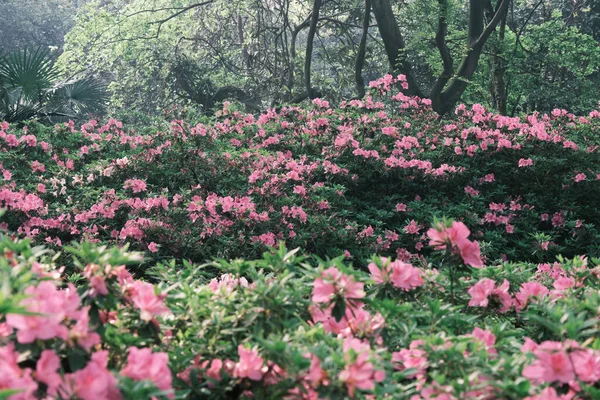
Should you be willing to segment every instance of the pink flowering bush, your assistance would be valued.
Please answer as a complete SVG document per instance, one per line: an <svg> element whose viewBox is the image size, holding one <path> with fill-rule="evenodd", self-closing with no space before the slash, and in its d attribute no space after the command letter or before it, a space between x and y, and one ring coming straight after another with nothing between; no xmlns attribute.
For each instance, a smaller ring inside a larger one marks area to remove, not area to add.
<svg viewBox="0 0 600 400"><path fill-rule="evenodd" d="M580 117L564 112L513 117L494 115L479 105L457 107L451 120L438 119L426 99L406 97L399 91L406 82L391 76L372 86L372 93L363 100L354 100L335 105L320 100L305 108L286 106L257 115L245 114L227 103L214 119L179 120L136 129L115 120L60 124L52 128L34 124L20 129L3 123L0 133L0 172L5 176L0 186L0 206L6 210L0 226L9 231L55 247L77 240L116 244L130 243L130 249L153 252L153 258L173 257L202 262L215 257L255 257L280 241L318 255L334 257L347 250L353 260L364 262L373 254L405 260L431 253L429 230L432 217L451 216L469 228L468 242L451 243L474 263L498 260L552 262L559 253L568 257L595 252L600 218L594 200L599 194L600 111ZM476 250L464 245L476 241L481 245L479 259Z"/></svg>
<svg viewBox="0 0 600 400"><path fill-rule="evenodd" d="M35 124L20 128L0 123L0 325L0 398L7 399L408 399L600 399L600 271L597 199L600 195L600 111L577 117L564 111L511 118L492 114L479 105L457 107L452 118L438 119L427 100L404 96L400 90L406 86L405 78L388 76L371 84L371 95L334 106L319 98L306 108L287 106L250 116L229 103L212 119L178 120L149 127L127 127L115 120L63 124L50 128Z"/></svg>
<svg viewBox="0 0 600 400"><path fill-rule="evenodd" d="M571 398L594 399L600 389L600 348L597 342L600 277L599 261L580 257L551 264L495 263L466 270L461 258L447 260L445 249L434 250L428 262L423 258L412 263L375 256L369 261L367 271L346 261L344 255L327 261L279 247L254 260L215 261L204 265L173 261L157 264L145 272L155 283L139 280L132 273L145 263L138 253L87 244L66 247L60 268L52 254L25 241L0 238L0 266L4 285L0 305L0 393L9 399L240 398L315 399L319 398L476 399L514 398L519 399ZM448 290L452 263L456 266L453 293Z"/></svg>

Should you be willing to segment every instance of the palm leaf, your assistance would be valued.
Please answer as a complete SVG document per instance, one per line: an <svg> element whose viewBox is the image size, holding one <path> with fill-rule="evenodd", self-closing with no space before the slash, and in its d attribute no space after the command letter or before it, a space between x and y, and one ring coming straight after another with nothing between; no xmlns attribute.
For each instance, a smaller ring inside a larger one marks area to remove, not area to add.
<svg viewBox="0 0 600 400"><path fill-rule="evenodd" d="M20 51L7 55L0 59L0 84L7 90L17 92L20 98L41 102L45 90L51 87L53 82L57 77L57 73L49 56L49 52L41 48L32 51L28 50Z"/></svg>
<svg viewBox="0 0 600 400"><path fill-rule="evenodd" d="M64 113L77 115L80 114L99 114L104 112L107 99L108 98L105 86L97 80L91 77L87 77L77 80L59 83L53 90L53 94L49 105L56 110Z"/></svg>
<svg viewBox="0 0 600 400"><path fill-rule="evenodd" d="M10 122L19 122L36 117L46 117L51 123L58 118L76 118L90 113L97 114L103 113L108 96L104 85L90 77L56 83L58 75L48 51L41 48L33 51L19 51L5 55L0 55L0 119Z"/></svg>

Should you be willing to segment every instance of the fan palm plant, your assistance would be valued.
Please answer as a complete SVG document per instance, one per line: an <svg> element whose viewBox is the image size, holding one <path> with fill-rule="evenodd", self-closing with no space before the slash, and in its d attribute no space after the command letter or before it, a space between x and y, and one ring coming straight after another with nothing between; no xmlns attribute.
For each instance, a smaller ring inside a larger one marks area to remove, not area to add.
<svg viewBox="0 0 600 400"><path fill-rule="evenodd" d="M85 114L103 112L107 96L103 85L91 77L86 77L74 80L61 81L48 50L38 49L32 51L26 50L0 56L0 120L5 120L9 122L19 122L33 118L38 118L50 122L66 118L77 118Z"/></svg>

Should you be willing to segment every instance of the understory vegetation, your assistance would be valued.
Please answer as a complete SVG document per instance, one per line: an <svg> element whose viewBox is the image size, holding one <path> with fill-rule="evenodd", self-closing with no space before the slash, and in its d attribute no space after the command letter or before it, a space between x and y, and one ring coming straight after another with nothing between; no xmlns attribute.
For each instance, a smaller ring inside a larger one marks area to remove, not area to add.
<svg viewBox="0 0 600 400"><path fill-rule="evenodd" d="M598 215L596 205L600 167L598 160L600 112L578 117L563 110L511 118L489 112L482 105L458 106L452 120L438 119L429 101L399 93L405 78L387 76L372 83L368 97L335 106L316 98L310 107L282 107L254 116L226 103L216 116L174 120L160 129L129 129L117 120L18 127L3 123L0 133L4 185L0 191L4 235L0 243L3 284L0 300L1 386L4 398L23 399L40 397L97 399L142 398L246 398L543 399L598 398L600 377L599 304Z"/></svg>
<svg viewBox="0 0 600 400"><path fill-rule="evenodd" d="M600 0L1 0L0 5L0 400L266 400L600 400Z"/></svg>

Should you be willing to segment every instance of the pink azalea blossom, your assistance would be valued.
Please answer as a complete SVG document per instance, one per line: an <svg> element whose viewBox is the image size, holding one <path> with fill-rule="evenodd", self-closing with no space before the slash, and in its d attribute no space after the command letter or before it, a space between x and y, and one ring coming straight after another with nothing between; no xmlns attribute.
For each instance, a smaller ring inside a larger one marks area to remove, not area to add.
<svg viewBox="0 0 600 400"><path fill-rule="evenodd" d="M547 341L539 345L533 352L537 359L530 365L526 366L523 370L523 376L529 379L536 384L557 382L568 383L575 379L575 375L572 361L563 343Z"/></svg>
<svg viewBox="0 0 600 400"><path fill-rule="evenodd" d="M537 395L527 397L522 400L570 400L574 398L574 394L571 390L569 393L563 395L559 395L553 387L547 386L541 393Z"/></svg>
<svg viewBox="0 0 600 400"><path fill-rule="evenodd" d="M153 253L159 252L158 251L159 247L155 242L151 242L148 246L148 250Z"/></svg>
<svg viewBox="0 0 600 400"><path fill-rule="evenodd" d="M519 168L531 166L533 165L533 160L530 158L526 158L528 159L521 158L518 163L518 166Z"/></svg>
<svg viewBox="0 0 600 400"><path fill-rule="evenodd" d="M161 294L159 295L155 294L155 290L154 285L140 281L135 281L131 288L132 294L131 298L134 305L136 307L140 310L140 318L145 321L151 321L155 316L164 315L170 311L164 303L165 294Z"/></svg>
<svg viewBox="0 0 600 400"><path fill-rule="evenodd" d="M315 303L329 303L337 296L341 296L347 300L354 301L362 298L366 295L363 289L364 284L360 282L356 282L353 277L342 273L336 267L331 267L325 270L324 270L320 277L315 280L313 284L312 301Z"/></svg>
<svg viewBox="0 0 600 400"><path fill-rule="evenodd" d="M122 398L117 386L117 379L107 370L108 360L108 351L102 351L93 354L91 359L88 363L85 368L79 370L74 373L65 375L64 383L59 387L59 393L62 398L70 398L75 397L84 400L96 400L100 399L113 400L121 400Z"/></svg>
<svg viewBox="0 0 600 400"><path fill-rule="evenodd" d="M430 246L435 246L435 248L441 250L445 249L449 244L453 250L457 249L465 264L478 268L484 266L480 256L480 250L479 245L476 241L472 243L468 238L470 232L463 222L453 221L449 228L445 226L441 223L427 231L427 234L430 239Z"/></svg>
<svg viewBox="0 0 600 400"><path fill-rule="evenodd" d="M37 339L43 340L47 340L58 337L64 340L68 339L68 329L62 322L67 318L74 318L78 316L77 310L79 307L80 301L74 286L70 285L68 289L64 290L58 289L55 284L49 281L42 281L37 287L31 286L26 288L24 292L28 297L21 301L21 305L27 308L28 311L42 314L38 316L33 316L17 314L8 314L6 317L7 324L17 330L17 339L19 343L31 343Z"/></svg>
<svg viewBox="0 0 600 400"><path fill-rule="evenodd" d="M397 352L392 353L392 363L399 363L394 367L399 370L410 369L414 369L415 373L409 376L410 379L416 378L421 379L425 378L426 371L429 365L426 352L419 348L423 343L421 340L415 340L410 344L408 349L403 349Z"/></svg>
<svg viewBox="0 0 600 400"><path fill-rule="evenodd" d="M14 344L11 343L6 346L0 348L0 393L4 390L17 390L20 392L8 398L11 400L26 400L35 399L34 394L38 386L33 379L31 369L21 369L18 365L19 354L14 350Z"/></svg>
<svg viewBox="0 0 600 400"><path fill-rule="evenodd" d="M380 261L384 264L381 269L374 263L369 263L368 268L371 273L373 278L376 283L381 284L392 283L393 286L404 290L409 290L421 286L424 282L421 276L421 271L411 265L398 260L391 262L388 258L382 257Z"/></svg>
<svg viewBox="0 0 600 400"><path fill-rule="evenodd" d="M374 368L373 364L369 361L371 348L368 343L355 338L346 338L343 345L344 356L346 363L345 367L338 376L340 380L345 383L350 397L354 398L356 389L367 390L373 390L375 387L375 381L381 381L385 378L385 374L379 373Z"/></svg>
<svg viewBox="0 0 600 400"><path fill-rule="evenodd" d="M147 186L145 181L138 179L129 179L124 182L124 189L131 189L133 193L139 193L147 190Z"/></svg>
<svg viewBox="0 0 600 400"><path fill-rule="evenodd" d="M496 337L492 332L488 330L484 330L476 326L471 334L473 338L477 339L479 341L484 344L486 351L491 355L496 355L497 351L494 347L496 341Z"/></svg>
<svg viewBox="0 0 600 400"><path fill-rule="evenodd" d="M254 381L260 381L263 377L263 359L259 356L257 351L253 349L246 349L241 343L238 347L239 362L235 364L233 375L234 377L243 379L247 378Z"/></svg>
<svg viewBox="0 0 600 400"><path fill-rule="evenodd" d="M41 356L36 365L36 376L37 380L47 385L49 395L55 395L62 382L62 378L58 372L60 365L60 360L56 354L51 350L44 350L41 355Z"/></svg>
<svg viewBox="0 0 600 400"><path fill-rule="evenodd" d="M147 348L139 349L135 347L130 347L125 368L121 371L121 375L125 376L137 381L151 381L159 390L167 392L172 392L172 379L171 372L168 366L169 359L167 354L163 352L153 353L151 349ZM174 398L174 394L170 393L167 397Z"/></svg>
<svg viewBox="0 0 600 400"><path fill-rule="evenodd" d="M547 288L538 282L525 282L521 287L519 292L515 296L517 309L521 310L525 308L528 302L533 299L536 300L542 299L548 295L549 291Z"/></svg>
<svg viewBox="0 0 600 400"><path fill-rule="evenodd" d="M490 298L496 299L500 304L499 312L503 313L508 311L512 306L514 301L508 292L509 288L509 283L506 279L500 286L496 287L494 281L488 278L484 278L471 287L467 292L471 295L471 299L468 305L472 307L488 307Z"/></svg>

